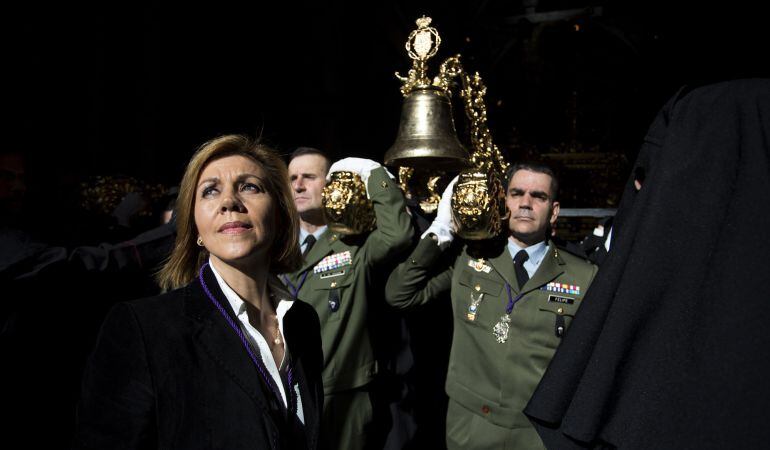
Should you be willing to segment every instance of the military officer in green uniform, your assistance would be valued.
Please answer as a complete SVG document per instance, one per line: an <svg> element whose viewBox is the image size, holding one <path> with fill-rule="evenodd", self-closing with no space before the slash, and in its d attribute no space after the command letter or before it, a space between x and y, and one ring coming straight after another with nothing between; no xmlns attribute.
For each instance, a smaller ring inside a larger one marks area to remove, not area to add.
<svg viewBox="0 0 770 450"><path fill-rule="evenodd" d="M581 303L597 270L595 266L580 258L558 249L548 239L550 225L558 216L557 179L549 167L535 164L517 164L508 171L506 205L511 214L507 232L500 238L482 241L454 241L450 202L453 183L446 189L441 199L437 216L407 260L399 265L387 282L386 301L400 309L423 304L433 299L451 297L454 327L446 390L450 400L447 416L446 442L449 449L532 449L545 448L530 422L522 412Z"/></svg>
<svg viewBox="0 0 770 450"><path fill-rule="evenodd" d="M313 305L320 319L324 358L323 385L325 394L321 428L322 439L329 449L360 449L366 445L366 429L372 420L372 406L370 400L370 384L378 371L367 324L370 308L368 304L370 297L381 298L383 286L370 286L373 270L409 245L412 231L402 192L384 167L374 161L358 158L346 158L336 162L330 168L328 158L318 150L305 147L293 152L289 165L289 177L300 218L301 232L299 237L306 260L300 270L282 277L289 290L298 298ZM321 193L326 181L327 174L338 170L359 173L366 186L368 195L372 201L376 218L376 229L365 236L343 236L328 229L322 212ZM372 289L379 289L381 294L374 296Z"/></svg>

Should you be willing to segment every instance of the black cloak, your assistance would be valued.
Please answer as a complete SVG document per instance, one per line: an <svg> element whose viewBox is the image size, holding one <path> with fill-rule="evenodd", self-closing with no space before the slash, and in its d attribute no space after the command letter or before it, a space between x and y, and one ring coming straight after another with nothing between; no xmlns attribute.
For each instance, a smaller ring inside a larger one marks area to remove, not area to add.
<svg viewBox="0 0 770 450"><path fill-rule="evenodd" d="M649 129L635 166L646 174L642 189L637 193L630 176L615 221L612 246L569 331L525 410L549 449L596 447L643 449L688 448L768 448L770 441L770 275L770 79L734 80L679 92L662 109Z"/></svg>

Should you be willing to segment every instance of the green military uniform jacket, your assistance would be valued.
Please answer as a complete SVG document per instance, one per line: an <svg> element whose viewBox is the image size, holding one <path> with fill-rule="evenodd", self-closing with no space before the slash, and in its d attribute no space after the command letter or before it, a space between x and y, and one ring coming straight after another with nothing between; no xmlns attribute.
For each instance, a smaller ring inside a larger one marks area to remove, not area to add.
<svg viewBox="0 0 770 450"><path fill-rule="evenodd" d="M386 288L386 299L389 304L401 308L422 304L435 298L446 297L451 292L454 325L452 346L446 384L446 392L452 400L494 425L507 429L532 428L531 423L522 412L548 365L566 329L569 325L598 269L587 261L557 249L551 243L539 267L520 292L511 255L504 240L465 243L460 250L457 241L451 250L442 252L434 240L427 237L421 241L407 260L398 266L389 279ZM511 314L507 339L503 344L498 341L493 329L506 313L509 297L509 287L511 299L515 301ZM543 446L536 433L526 433L526 442L520 448L537 448ZM483 294L472 315L471 304ZM467 447L474 448L472 435Z"/></svg>
<svg viewBox="0 0 770 450"><path fill-rule="evenodd" d="M367 325L369 307L367 297L370 289L381 289L381 286L370 286L371 274L376 265L387 260L409 245L412 231L403 195L397 184L388 175L383 167L372 171L368 180L367 189L374 206L377 228L366 236L354 236L346 237L327 229L311 249L299 271L281 277L291 292L299 286L296 296L314 307L320 319L324 359L323 386L325 395L362 386L370 382L378 370Z"/></svg>

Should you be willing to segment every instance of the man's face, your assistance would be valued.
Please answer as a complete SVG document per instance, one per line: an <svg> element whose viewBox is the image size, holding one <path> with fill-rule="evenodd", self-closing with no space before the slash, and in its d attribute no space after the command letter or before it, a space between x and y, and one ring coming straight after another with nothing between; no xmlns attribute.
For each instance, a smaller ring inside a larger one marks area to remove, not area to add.
<svg viewBox="0 0 770 450"><path fill-rule="evenodd" d="M551 222L555 222L559 212L559 203L554 201L551 189L551 177L546 174L522 169L514 173L509 184L506 195L506 205L511 213L509 224L510 235L517 241L528 246L539 242L545 239L547 228Z"/></svg>
<svg viewBox="0 0 770 450"><path fill-rule="evenodd" d="M326 182L327 166L326 158L316 154L308 154L299 156L291 160L288 167L288 171L292 190L296 207L300 215L310 212L320 211L322 207L321 193Z"/></svg>

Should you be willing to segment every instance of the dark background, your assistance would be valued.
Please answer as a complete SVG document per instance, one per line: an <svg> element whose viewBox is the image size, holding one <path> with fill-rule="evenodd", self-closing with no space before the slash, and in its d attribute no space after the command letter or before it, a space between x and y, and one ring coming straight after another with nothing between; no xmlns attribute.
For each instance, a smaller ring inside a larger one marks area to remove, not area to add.
<svg viewBox="0 0 770 450"><path fill-rule="evenodd" d="M127 4L78 5L72 2L53 6L29 2L8 7L3 21L4 151L21 150L26 157L28 191L19 220L0 219L22 226L50 245L80 246L131 239L138 230L105 229L105 219L82 212L81 183L94 175L125 175L168 186L177 184L189 156L204 142L226 132L259 135L285 155L298 145L322 147L336 157L357 156L380 160L395 139L402 100L394 72L406 73L411 65L403 46L417 16L429 15L444 40L431 72L446 57L460 52L466 69L480 72L488 88L489 124L496 142L511 160L534 156L595 154L605 159L564 175L562 207L613 207L646 130L658 110L680 87L742 77L767 76L770 30L758 1L752 6L727 1L716 5L634 0L619 2L496 0L457 3L433 1L347 2L320 0L312 2L258 2L198 6ZM30 435L56 449L69 440L83 361L91 348L105 312L115 302L154 293L149 265L141 270L69 274L70 268L52 267L48 277L31 277L24 283L10 283L2 311L8 370L0 370L10 412L9 432L28 443ZM432 381L441 364L428 364L420 375ZM441 348L425 346L431 353L415 358L441 358ZM9 248L1 247L2 256L18 256ZM440 341L441 333L431 328L431 337ZM454 111L460 128L462 114Z"/></svg>
<svg viewBox="0 0 770 450"><path fill-rule="evenodd" d="M571 142L583 148L614 154L632 162L653 115L680 86L743 77L767 76L769 33L759 6L749 7L733 2L710 6L659 1L595 2L578 1L348 2L321 0L313 2L258 2L197 6L123 5L81 6L70 4L54 6L26 5L7 18L6 111L12 118L8 145L22 149L28 157L28 222L48 230L49 238L65 240L80 228L66 221L77 202L74 192L85 176L124 174L167 185L176 184L190 155L200 144L220 134L238 132L260 135L283 154L302 144L324 148L336 157L357 156L380 160L395 138L402 103L395 71L405 74L411 65L403 46L417 16L430 15L444 42L431 67L433 76L440 60L459 52L468 71L478 70L486 82L490 125L497 144L514 160L526 149L531 153L545 153ZM565 20L539 21L543 12L567 15L564 10L587 9ZM607 206L572 200L566 207ZM527 6L541 15L524 17ZM52 228L51 217L57 215L59 224Z"/></svg>

